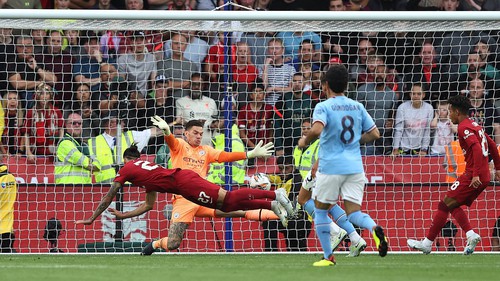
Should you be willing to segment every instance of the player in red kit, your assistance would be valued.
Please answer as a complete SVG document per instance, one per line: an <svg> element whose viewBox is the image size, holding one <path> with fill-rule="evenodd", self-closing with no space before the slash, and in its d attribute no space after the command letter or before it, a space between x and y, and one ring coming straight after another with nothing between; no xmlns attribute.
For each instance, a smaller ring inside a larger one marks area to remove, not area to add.
<svg viewBox="0 0 500 281"><path fill-rule="evenodd" d="M98 207L89 219L76 221L76 224L90 225L108 207L119 190L127 181L146 190L146 201L134 210L121 214L121 219L138 216L152 209L157 197L157 192L178 194L199 205L220 210L226 212L241 210L262 209L272 209L280 219L287 216L286 208L293 208L289 199L280 192L251 189L242 189L231 191L227 191L212 183L200 177L197 173L190 170L174 169L166 169L159 165L139 159L140 153L135 144L125 150L123 156L125 165L119 171L108 193L102 199Z"/></svg>
<svg viewBox="0 0 500 281"><path fill-rule="evenodd" d="M447 221L449 213L453 216L460 226L466 232L467 240L467 244L464 250L464 255L469 255L473 253L476 246L480 241L481 237L473 231L468 218L466 214L461 207L463 205L470 206L474 201L489 184L491 177L489 166L489 155L493 159L495 167L495 180L500 180L500 158L495 142L484 131L482 127L475 122L469 119L469 111L471 104L468 98L464 96L454 96L449 99L449 117L453 124L458 124L458 139L465 156L466 166L464 173L450 186L443 200L438 205L438 209L435 213L431 226L425 239L421 241L411 239L407 239L408 247L419 250L426 254L431 252L433 242Z"/></svg>

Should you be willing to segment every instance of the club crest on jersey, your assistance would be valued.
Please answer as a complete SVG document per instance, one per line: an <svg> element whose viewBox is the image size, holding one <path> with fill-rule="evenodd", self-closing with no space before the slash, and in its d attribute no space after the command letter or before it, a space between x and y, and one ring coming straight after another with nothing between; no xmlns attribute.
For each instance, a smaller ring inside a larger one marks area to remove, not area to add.
<svg viewBox="0 0 500 281"><path fill-rule="evenodd" d="M199 153L200 156L203 156L207 153L203 150L200 150Z"/></svg>
<svg viewBox="0 0 500 281"><path fill-rule="evenodd" d="M468 130L466 130L468 129L464 130L464 139L466 139L473 134Z"/></svg>

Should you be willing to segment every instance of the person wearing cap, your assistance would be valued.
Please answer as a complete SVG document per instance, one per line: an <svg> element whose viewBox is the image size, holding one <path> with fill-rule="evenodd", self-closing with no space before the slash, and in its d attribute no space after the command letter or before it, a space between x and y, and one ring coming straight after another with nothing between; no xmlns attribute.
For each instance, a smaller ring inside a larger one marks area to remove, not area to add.
<svg viewBox="0 0 500 281"><path fill-rule="evenodd" d="M16 252L13 246L15 239L13 224L14 224L14 207L16 199L17 193L17 184L14 176L8 172L8 166L2 163L0 166L0 236L0 253L9 253Z"/></svg>
<svg viewBox="0 0 500 281"><path fill-rule="evenodd" d="M155 79L153 90L149 92L146 98L146 109L147 125L152 127L152 123L150 122L150 118L156 115L162 117L168 124L173 125L175 118L175 101L173 97L168 93L168 80L163 74L158 74ZM164 141L162 136L159 136L150 140L147 153L152 154L156 153L160 148L160 147L164 145ZM179 124L181 128L183 124Z"/></svg>
<svg viewBox="0 0 500 281"><path fill-rule="evenodd" d="M145 45L145 33L142 31L134 31L132 35L131 48L132 49L130 53L120 55L117 60L118 70L119 75L130 83L134 84L136 89L144 96L146 96L148 90L150 89L151 83L155 78L157 73L156 62L155 58L152 54L147 52Z"/></svg>
<svg viewBox="0 0 500 281"><path fill-rule="evenodd" d="M88 144L90 151L90 155L93 161L97 161L97 166L100 165L100 171L95 174L95 183L111 183L116 176L115 165L119 163L119 155L134 143L137 143L137 146L140 152L146 147L151 137L159 136L163 132L155 127L152 127L142 131L126 130L124 120L118 118L118 112L112 111L108 117L103 119L102 126L105 129L103 133L93 138L89 139ZM118 131L118 122L120 122L121 130L121 135L117 135Z"/></svg>
<svg viewBox="0 0 500 281"><path fill-rule="evenodd" d="M76 113L72 113L68 115L65 124L65 132L63 137L59 142L56 149L56 155L54 172L55 182L57 184L88 184L92 183L91 172L100 170L98 162L92 162L87 144L83 142L81 138L82 130L82 118L80 114Z"/></svg>
<svg viewBox="0 0 500 281"><path fill-rule="evenodd" d="M212 116L218 115L218 110L216 102L211 98L204 95L202 91L203 87L203 79L200 73L193 73L191 77L190 88L189 95L177 99L176 104L176 118L175 123L180 124L185 124L191 120L204 120L204 137L201 144L210 145L211 143L211 134L209 127L212 121Z"/></svg>

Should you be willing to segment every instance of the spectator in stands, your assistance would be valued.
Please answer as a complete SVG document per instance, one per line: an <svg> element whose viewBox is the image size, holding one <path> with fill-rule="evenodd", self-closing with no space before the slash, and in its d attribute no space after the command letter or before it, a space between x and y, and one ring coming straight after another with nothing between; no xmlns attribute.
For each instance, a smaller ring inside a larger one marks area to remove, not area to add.
<svg viewBox="0 0 500 281"><path fill-rule="evenodd" d="M24 136L24 142L21 149L23 149L29 163L34 163L36 160L36 156L53 156L55 152L55 147L59 138L63 137L64 129L64 121L62 113L58 108L53 105L53 90L49 85L41 83L37 88L35 92L35 104L33 108L28 110L22 127L21 128L21 135Z"/></svg>
<svg viewBox="0 0 500 281"><path fill-rule="evenodd" d="M98 162L93 162L90 156L88 146L81 138L82 130L82 118L80 114L76 113L70 113L66 119L64 135L59 142L56 149L56 153L54 173L55 183L58 184L88 184L92 183L91 174L100 170L100 166Z"/></svg>
<svg viewBox="0 0 500 281"><path fill-rule="evenodd" d="M491 239L491 251L500 251L500 216L496 221L493 228Z"/></svg>
<svg viewBox="0 0 500 281"><path fill-rule="evenodd" d="M236 58L232 68L233 78L233 82L245 84L250 85L255 81L258 76L258 71L255 65L252 63L251 58L250 49L247 43L241 42L236 43Z"/></svg>
<svg viewBox="0 0 500 281"><path fill-rule="evenodd" d="M204 38L201 32L191 31L180 31L187 39L187 43L186 48L183 54L185 59L197 64L199 69L201 69L201 65L205 60L210 46ZM164 59L171 58L172 54L172 40L170 39L165 42L164 47Z"/></svg>
<svg viewBox="0 0 500 281"><path fill-rule="evenodd" d="M33 51L33 40L27 36L22 35L16 38L15 55L15 62L8 65L8 78L11 90L17 90L24 105L28 104L28 108L32 106L33 93L39 85L47 83L52 85L57 82L57 78L53 72L46 70L42 62L39 62L35 59Z"/></svg>
<svg viewBox="0 0 500 281"><path fill-rule="evenodd" d="M322 72L319 70L312 72L311 84L311 88L309 92L310 94L312 105L312 109L314 109L317 103L326 100L326 96L323 92L321 86L321 78Z"/></svg>
<svg viewBox="0 0 500 281"><path fill-rule="evenodd" d="M291 91L291 84L292 78L295 72L295 68L289 64L285 64L284 57L284 49L282 40L273 37L268 43L267 53L268 55L260 75L266 87L266 94L267 92L266 102L272 106L282 97L283 93Z"/></svg>
<svg viewBox="0 0 500 281"><path fill-rule="evenodd" d="M104 32L103 32L99 39L100 43L100 49L103 58L107 59L107 63L108 62L116 63L117 59L120 54L124 54L128 48L132 48L131 52L134 53L134 42L131 40L127 41L123 33L119 31L113 30L109 30Z"/></svg>
<svg viewBox="0 0 500 281"><path fill-rule="evenodd" d="M100 96L100 99L107 98L109 97L109 92L114 91L113 87L115 83L119 83L125 81L122 77L118 75L118 72L114 64L106 63L102 63L100 66L100 80L101 82L99 87L99 91L97 92Z"/></svg>
<svg viewBox="0 0 500 281"><path fill-rule="evenodd" d="M496 69L500 68L498 64L499 63L500 63L497 58L499 54L495 53L492 53L492 51L493 47L489 44L494 41L490 42L489 38L480 38L479 42L474 46L474 51L478 52L480 54L481 60L483 63L490 64Z"/></svg>
<svg viewBox="0 0 500 281"><path fill-rule="evenodd" d="M192 10L190 4L191 0L171 0L167 7L167 10L182 10L187 11Z"/></svg>
<svg viewBox="0 0 500 281"><path fill-rule="evenodd" d="M33 52L34 54L38 54L42 53L44 48L45 48L45 38L47 35L46 30L42 29L32 29L30 32L30 34L33 40Z"/></svg>
<svg viewBox="0 0 500 281"><path fill-rule="evenodd" d="M82 128L82 132L81 137L83 142L87 143L90 138L94 137L100 133L100 127L99 117L96 111L91 106L91 102L86 102L81 105Z"/></svg>
<svg viewBox="0 0 500 281"><path fill-rule="evenodd" d="M410 100L402 103L397 109L394 126L393 149L392 154L393 156L404 155L417 155L422 156L427 155L430 143L430 124L434 116L434 111L432 106L428 103L424 101L425 93L422 84L414 83L411 88Z"/></svg>
<svg viewBox="0 0 500 281"><path fill-rule="evenodd" d="M42 9L41 5L40 0L29 0L23 1L11 0L8 0L4 1L0 1L0 8L5 9Z"/></svg>
<svg viewBox="0 0 500 281"><path fill-rule="evenodd" d="M15 237L14 232L14 214L16 198L18 192L16 179L12 174L8 172L8 167L4 164L0 164L0 181L2 185L2 188L0 188L0 253L16 253L14 246Z"/></svg>
<svg viewBox="0 0 500 281"><path fill-rule="evenodd" d="M409 87L415 83L420 83L428 94L427 99L434 104L441 100L447 100L449 96L449 78L447 65L439 62L436 53L433 43L429 41L424 41L419 52L419 61L407 67L404 80L405 84L405 88L404 91L410 91Z"/></svg>
<svg viewBox="0 0 500 281"><path fill-rule="evenodd" d="M177 99L184 96L188 93L190 85L189 79L193 73L199 73L200 71L199 65L190 61L185 59L183 55L186 49L187 39L182 33L175 33L172 37L172 57L158 62L157 68L158 74L163 75L169 80L169 84L168 88L172 90L172 96Z"/></svg>
<svg viewBox="0 0 500 281"><path fill-rule="evenodd" d="M261 141L265 144L273 140L273 107L265 103L265 88L263 82L260 78L257 78L255 82L252 86L253 91L249 95L249 102L240 108L238 112L237 122L240 134L240 137L247 148L246 150L253 149L258 142Z"/></svg>
<svg viewBox="0 0 500 281"><path fill-rule="evenodd" d="M460 76L459 80L462 85L459 85L459 90L462 90L466 81L470 81L474 79L480 79L485 81L485 89L492 92L500 86L500 70L497 69L492 65L486 62L483 58L487 57L486 55L475 50L472 50L469 54L467 59L467 63L460 66Z"/></svg>
<svg viewBox="0 0 500 281"><path fill-rule="evenodd" d="M68 6L72 9L90 9L96 4L97 0L70 0L70 5Z"/></svg>
<svg viewBox="0 0 500 281"><path fill-rule="evenodd" d="M65 10L70 9L70 0L55 0L54 3L54 9L61 9Z"/></svg>
<svg viewBox="0 0 500 281"><path fill-rule="evenodd" d="M116 176L115 167L117 163L117 159L121 159L122 150L123 151L135 142L141 152L148 143L150 138L163 135L163 131L154 127L141 131L126 130L124 119L118 119L118 112L114 111L108 117L103 119L101 123L104 130L104 132L94 138L89 139L88 144L90 151L91 158L99 163L101 168L100 172L96 173L95 177L96 183L111 183ZM121 135L117 135L118 126L118 122L120 122ZM117 144L119 144L121 151L118 151Z"/></svg>
<svg viewBox="0 0 500 281"><path fill-rule="evenodd" d="M222 76L224 69L225 50L224 41L224 32L218 32L216 35L218 39L217 43L209 48L208 55L205 61L205 67L204 71L209 74L209 82L214 83L222 82ZM234 65L236 58L236 45L232 43L230 47L231 59L230 64Z"/></svg>
<svg viewBox="0 0 500 281"><path fill-rule="evenodd" d="M314 43L309 39L304 39L300 44L297 57L293 59L291 63L295 68L296 72L302 72L301 70L301 66L304 65L310 65L311 71L315 71L320 69L320 66L316 63L319 62L315 60L315 54Z"/></svg>
<svg viewBox="0 0 500 281"><path fill-rule="evenodd" d="M300 72L298 72L293 75L291 86L291 91L284 94L283 99L278 101L276 104L276 110L280 113L276 119L274 124L275 134L275 145L276 155L288 155L292 154L293 148L301 137L301 130L302 120L305 118L310 118L312 114L312 106L310 96L304 93L304 78Z"/></svg>
<svg viewBox="0 0 500 281"><path fill-rule="evenodd" d="M384 9L380 0L350 0L348 6L348 10L355 11L381 11Z"/></svg>
<svg viewBox="0 0 500 281"><path fill-rule="evenodd" d="M85 52L80 58L80 61L76 62L73 66L73 78L75 82L80 83L85 83L90 85L92 91L98 91L101 82L100 73L100 65L107 62L107 58L104 58L100 50L99 39L93 32L89 32L89 33L81 38L80 42L83 44Z"/></svg>
<svg viewBox="0 0 500 281"><path fill-rule="evenodd" d="M191 78L189 95L183 97L176 100L176 118L175 122L179 124L185 124L191 120L201 120L204 124L202 144L207 145L211 145L211 134L209 127L212 122L212 116L218 116L218 111L216 102L213 99L203 95L202 89L203 81L201 74L197 73L193 73Z"/></svg>
<svg viewBox="0 0 500 281"><path fill-rule="evenodd" d="M244 32L241 37L241 42L247 43L250 48L251 56L251 60L257 67L261 68L264 66L267 55L267 47L269 42L272 38L265 32Z"/></svg>
<svg viewBox="0 0 500 281"><path fill-rule="evenodd" d="M70 54L62 50L63 36L62 31L52 30L47 32L46 46L41 54L35 56L36 61L43 63L45 69L55 74L57 81L54 85L55 94L54 97L54 105L59 108L63 108L65 101L69 101L72 96L72 71L73 59Z"/></svg>
<svg viewBox="0 0 500 281"><path fill-rule="evenodd" d="M134 31L132 35L132 52L130 53L120 55L117 60L118 70L118 74L123 78L134 85L136 90L138 90L144 98L151 86L152 81L155 79L157 73L155 57L145 50L145 33L141 31Z"/></svg>
<svg viewBox="0 0 500 281"><path fill-rule="evenodd" d="M107 10L114 10L118 9L111 3L111 0L98 0L96 4L92 7L92 9Z"/></svg>
<svg viewBox="0 0 500 281"><path fill-rule="evenodd" d="M9 89L8 74L8 66L10 62L13 58L12 57L15 52L14 38L12 33L13 29L11 28L0 28L0 92L2 95L7 92L8 87Z"/></svg>
<svg viewBox="0 0 500 281"><path fill-rule="evenodd" d="M434 1L437 5L439 2L439 6L421 6L419 5L421 1L422 0L408 0L406 6L406 10L411 11L436 11L440 10L445 11L457 11L460 5L460 0L446 0Z"/></svg>
<svg viewBox="0 0 500 281"><path fill-rule="evenodd" d="M378 66L380 66L384 65L384 59L381 54L375 52L375 50L372 50L367 53L366 64L366 68L364 73L359 73L357 77L357 84L358 88L362 85L367 82L373 82L375 79L375 72Z"/></svg>
<svg viewBox="0 0 500 281"><path fill-rule="evenodd" d="M16 92L9 92L4 95L2 102L2 106L4 114L4 130L1 136L0 151L2 154L7 156L12 155L17 155L19 151L20 137L20 127L23 123L25 113L21 105L21 103Z"/></svg>
<svg viewBox="0 0 500 281"><path fill-rule="evenodd" d="M269 10L269 6L272 1L273 0L255 0L254 9L258 11L265 11Z"/></svg>
<svg viewBox="0 0 500 281"><path fill-rule="evenodd" d="M496 108L495 108L491 98L485 96L484 82L480 79L476 78L469 82L467 90L462 93L467 95L471 102L472 107L469 111L470 118L477 122L494 141L498 144L500 144L500 116Z"/></svg>
<svg viewBox="0 0 500 281"><path fill-rule="evenodd" d="M387 86L386 80L387 68L383 65L379 65L375 71L375 77L373 82L368 82L360 86L357 91L356 100L362 103L374 121L378 128L382 137L370 143L366 143L362 148L362 155L383 155L386 153L386 149L392 147L391 141L392 137L393 117L394 111L398 99L396 93L391 88Z"/></svg>
<svg viewBox="0 0 500 281"><path fill-rule="evenodd" d="M78 30L64 30L64 35L63 50L70 54L73 58L74 62L78 62L80 60L80 56L85 52L81 46L80 43L80 31Z"/></svg>
<svg viewBox="0 0 500 281"><path fill-rule="evenodd" d="M88 84L82 83L80 84L75 84L74 93L72 100L66 103L66 104L63 115L66 119L70 113L75 112L81 112L82 110L83 104L90 103L91 107L95 108L96 106L92 104L92 94L90 90L90 86Z"/></svg>
<svg viewBox="0 0 500 281"><path fill-rule="evenodd" d="M353 64L349 65L349 73L350 81L356 83L360 74L366 74L367 70L367 53L375 51L372 43L369 39L365 38L360 38L357 44L356 60Z"/></svg>
<svg viewBox="0 0 500 281"><path fill-rule="evenodd" d="M448 105L447 101L440 101L437 106L434 118L430 124L431 128L431 134L432 138L430 152L431 155L446 155L445 147L451 143L454 139L455 134L457 128L451 122L448 117Z"/></svg>
<svg viewBox="0 0 500 281"><path fill-rule="evenodd" d="M168 81L166 77L162 75L158 75L155 79L154 85L154 89L148 95L146 99L146 116L148 120L148 126L153 126L149 118L155 116L160 116L164 120L171 126L173 126L175 118L175 101L172 96L168 93L167 89L168 85ZM154 154L164 142L163 135L155 138L151 138L148 147L148 154Z"/></svg>
<svg viewBox="0 0 500 281"><path fill-rule="evenodd" d="M308 32L279 32L276 36L276 38L281 39L285 48L284 56L286 61L293 60L297 59L299 55L299 50L301 43L305 40L309 40L309 42L313 44L312 56L316 61L319 57L319 53L321 50L322 45L321 38L317 33L306 31Z"/></svg>
<svg viewBox="0 0 500 281"><path fill-rule="evenodd" d="M129 10L143 10L144 8L144 1L142 0L126 0L126 9Z"/></svg>
<svg viewBox="0 0 500 281"><path fill-rule="evenodd" d="M280 239L278 239L279 233L283 234L285 238L286 248L287 251L307 251L307 239L311 231L312 223L308 220L304 210L299 210L296 218L290 219L286 228L281 225L278 220L271 220L262 222L262 226L264 231L265 251L279 251L278 243ZM293 163L293 158L291 155L279 156L276 160L279 172L276 176L272 176L271 179L275 185L280 188L285 188L288 193L288 198L293 202L297 202L297 198L302 184L302 178L298 170Z"/></svg>

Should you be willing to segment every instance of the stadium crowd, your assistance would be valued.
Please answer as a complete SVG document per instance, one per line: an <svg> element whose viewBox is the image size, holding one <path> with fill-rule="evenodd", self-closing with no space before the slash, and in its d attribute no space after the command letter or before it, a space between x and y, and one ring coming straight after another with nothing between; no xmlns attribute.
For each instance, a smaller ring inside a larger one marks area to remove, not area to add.
<svg viewBox="0 0 500 281"><path fill-rule="evenodd" d="M364 155L444 155L448 144L454 140L454 128L447 118L447 98L456 95L467 95L475 106L470 115L500 144L499 94L500 64L498 56L499 31L435 32L309 32L241 32L232 34L230 69L232 82L228 88L237 130L232 130L250 150L260 141L276 143L276 156L291 155L303 131L303 121L310 118L316 104L325 99L319 78L330 64L343 64L349 69L350 79L348 96L364 104L383 137L362 147ZM132 132L124 147L134 140L147 154L155 154L164 144L163 138L152 126L150 118L157 115L163 118L174 128L196 119L204 121L203 144L212 145L212 138L219 135L223 117L225 91L224 74L224 33L211 31L136 31L18 30L2 28L0 32L0 88L2 92L1 153L5 156L23 155L32 163L36 157L55 157L59 143L69 131L81 126L81 130L70 137L76 139L78 146L88 146L87 156L92 158L92 141L103 135L110 147L115 146L116 123L122 124L121 131ZM495 10L497 1L450 0L434 1L394 1L362 0L340 1L241 0L234 9L279 10L329 10L337 12L349 10ZM115 9L206 10L215 8L216 1L167 0L163 1L64 0L46 1L33 0L31 8L58 9ZM18 8L18 1L6 0L2 8ZM91 161L82 168L95 171L103 167L92 166Z"/></svg>

